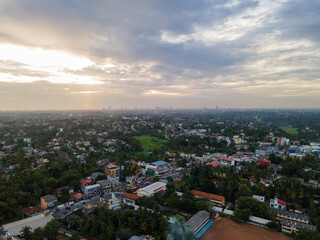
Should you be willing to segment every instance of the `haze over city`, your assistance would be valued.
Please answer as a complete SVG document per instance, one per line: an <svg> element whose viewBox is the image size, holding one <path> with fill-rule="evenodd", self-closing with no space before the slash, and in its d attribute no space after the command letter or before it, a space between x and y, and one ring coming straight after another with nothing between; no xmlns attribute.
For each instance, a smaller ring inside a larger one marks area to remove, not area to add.
<svg viewBox="0 0 320 240"><path fill-rule="evenodd" d="M68 1L58 0L0 0L0 110L90 109L132 107L145 108L161 107L188 108L219 107L230 108L318 108L320 100L320 80L319 76L320 56L319 39L320 27L320 2L315 0L288 1L284 0L207 1L197 0L166 1L162 0L148 1L105 1L99 0L94 2L81 0Z"/></svg>

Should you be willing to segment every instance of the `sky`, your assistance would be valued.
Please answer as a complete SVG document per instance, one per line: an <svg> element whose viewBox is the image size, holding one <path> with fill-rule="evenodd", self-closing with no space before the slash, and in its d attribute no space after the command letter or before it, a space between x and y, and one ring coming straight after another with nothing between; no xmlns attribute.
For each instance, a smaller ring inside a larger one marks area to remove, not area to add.
<svg viewBox="0 0 320 240"><path fill-rule="evenodd" d="M216 106L226 108L320 108L320 0L314 0L167 0L34 0L0 0L0 110L51 110L121 108L152 108L156 106L178 108L215 108Z"/></svg>

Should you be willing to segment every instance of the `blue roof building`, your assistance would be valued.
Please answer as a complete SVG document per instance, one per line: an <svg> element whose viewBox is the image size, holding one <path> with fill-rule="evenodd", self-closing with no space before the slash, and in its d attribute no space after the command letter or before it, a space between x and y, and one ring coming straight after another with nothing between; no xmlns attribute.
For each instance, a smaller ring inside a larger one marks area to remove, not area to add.
<svg viewBox="0 0 320 240"><path fill-rule="evenodd" d="M163 161L158 161L150 163L155 166L158 166L167 164L167 162Z"/></svg>

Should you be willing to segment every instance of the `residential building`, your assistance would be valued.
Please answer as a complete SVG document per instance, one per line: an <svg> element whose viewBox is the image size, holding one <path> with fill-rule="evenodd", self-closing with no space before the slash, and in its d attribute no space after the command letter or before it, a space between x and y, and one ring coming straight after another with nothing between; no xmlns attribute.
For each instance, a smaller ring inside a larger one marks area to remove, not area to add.
<svg viewBox="0 0 320 240"><path fill-rule="evenodd" d="M141 197L135 194L125 192L122 196L123 202L127 205L135 205L136 203L135 201L140 198L141 198Z"/></svg>
<svg viewBox="0 0 320 240"><path fill-rule="evenodd" d="M93 181L92 180L92 179L88 177L88 178L81 179L80 182L82 188L85 186L91 185Z"/></svg>
<svg viewBox="0 0 320 240"><path fill-rule="evenodd" d="M156 173L152 175L157 175L165 173L169 171L169 164L167 162L163 161L157 161L147 165L146 168L148 172L148 169L150 169Z"/></svg>
<svg viewBox="0 0 320 240"><path fill-rule="evenodd" d="M282 210L285 210L286 208L286 202L277 198L273 198L275 199L270 199L270 208L274 208Z"/></svg>
<svg viewBox="0 0 320 240"><path fill-rule="evenodd" d="M93 184L95 185L85 186L84 189L84 195L87 197L92 196L100 192L100 185L98 184Z"/></svg>
<svg viewBox="0 0 320 240"><path fill-rule="evenodd" d="M108 165L105 169L106 176L110 176L119 177L120 175L120 167L110 164L111 165Z"/></svg>
<svg viewBox="0 0 320 240"><path fill-rule="evenodd" d="M254 195L251 197L261 202L265 202L265 196Z"/></svg>
<svg viewBox="0 0 320 240"><path fill-rule="evenodd" d="M96 184L99 184L102 192L104 193L108 193L110 192L112 187L112 183L108 180L101 180L96 182L98 183Z"/></svg>
<svg viewBox="0 0 320 240"><path fill-rule="evenodd" d="M111 210L111 209L116 210L121 208L121 202L116 196L116 195L112 193L112 194L109 193L104 196L108 205L107 208Z"/></svg>
<svg viewBox="0 0 320 240"><path fill-rule="evenodd" d="M160 182L156 182L143 188L138 189L137 191L137 195L140 196L148 196L148 197L153 195L158 192L162 192L166 190L166 183L162 182L158 181Z"/></svg>
<svg viewBox="0 0 320 240"><path fill-rule="evenodd" d="M234 165L234 161L230 158L222 158L222 157L218 159L218 163L221 163L219 164L229 166Z"/></svg>
<svg viewBox="0 0 320 240"><path fill-rule="evenodd" d="M85 195L81 193L75 192L71 195L71 198L75 201L79 201L85 198Z"/></svg>
<svg viewBox="0 0 320 240"><path fill-rule="evenodd" d="M193 190L191 192L195 197L202 198L206 198L210 200L212 202L218 205L223 206L225 205L225 197L223 196L218 195L204 192Z"/></svg>
<svg viewBox="0 0 320 240"><path fill-rule="evenodd" d="M45 195L47 196L43 196L40 198L41 204L42 211L43 210L47 210L45 209L51 208L55 206L57 202L57 200L56 196L52 195Z"/></svg>
<svg viewBox="0 0 320 240"><path fill-rule="evenodd" d="M285 219L281 219L280 223L282 232L288 233L290 234L294 233L295 235L299 230L299 229L303 228L316 231L317 230L316 226L305 224L298 222L292 221Z"/></svg>
<svg viewBox="0 0 320 240"><path fill-rule="evenodd" d="M281 220L284 219L292 221L299 222L303 224L311 224L311 223L310 219L308 215L295 212L282 210L274 208L271 208L271 212L272 211L277 214L277 220Z"/></svg>

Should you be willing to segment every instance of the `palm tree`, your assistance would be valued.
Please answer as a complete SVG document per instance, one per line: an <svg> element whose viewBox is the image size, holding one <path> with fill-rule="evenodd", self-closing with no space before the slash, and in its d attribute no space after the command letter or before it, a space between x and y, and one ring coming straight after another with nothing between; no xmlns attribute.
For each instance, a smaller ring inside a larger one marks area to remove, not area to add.
<svg viewBox="0 0 320 240"><path fill-rule="evenodd" d="M24 226L20 232L21 233L21 237L25 239L25 240L29 240L33 239L30 237L32 236L31 227L27 226L25 226L25 228Z"/></svg>

